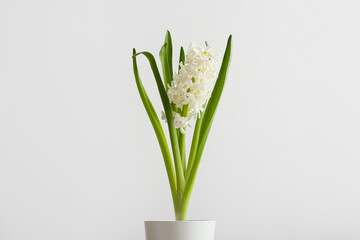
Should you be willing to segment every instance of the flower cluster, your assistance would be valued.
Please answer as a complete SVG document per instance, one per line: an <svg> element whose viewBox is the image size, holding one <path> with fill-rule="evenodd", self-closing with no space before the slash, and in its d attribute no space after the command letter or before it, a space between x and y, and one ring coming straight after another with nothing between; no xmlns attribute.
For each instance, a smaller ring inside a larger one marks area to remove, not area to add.
<svg viewBox="0 0 360 240"><path fill-rule="evenodd" d="M174 75L171 83L168 87L168 91L167 93L170 101L175 104L178 111L174 112L174 124L176 128L180 128L181 133L185 133L185 128L189 125L189 121L193 118L199 117L201 112L204 111L204 106L211 95L212 90L217 77L219 65L218 54L213 48L207 45L205 49L201 47L192 43L191 43L186 55L185 62L180 64L178 73ZM186 107L187 111L181 111Z"/></svg>

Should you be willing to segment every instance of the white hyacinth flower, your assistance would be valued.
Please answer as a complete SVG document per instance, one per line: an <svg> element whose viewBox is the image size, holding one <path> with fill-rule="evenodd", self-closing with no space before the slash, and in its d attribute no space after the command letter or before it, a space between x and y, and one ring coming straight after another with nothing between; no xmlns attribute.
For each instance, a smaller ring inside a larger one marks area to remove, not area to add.
<svg viewBox="0 0 360 240"><path fill-rule="evenodd" d="M174 124L175 128L179 128L181 133L184 134L185 134L185 129L186 127L189 123L187 118L186 117L182 117L179 113L173 112L174 118Z"/></svg>
<svg viewBox="0 0 360 240"><path fill-rule="evenodd" d="M204 109L203 107L209 99L218 74L219 64L218 53L213 48L207 45L205 49L195 44L191 43L187 52L184 64L180 63L180 69L178 73L174 75L171 84L170 84L167 92L170 102L174 103L178 109L183 109L184 106L188 105L188 112L186 116L182 116L178 113L174 112L175 127L180 129L181 133L185 133L185 127L189 124L189 120L198 117Z"/></svg>
<svg viewBox="0 0 360 240"><path fill-rule="evenodd" d="M167 120L166 115L164 111L162 111L161 114L161 119L165 121L167 124Z"/></svg>

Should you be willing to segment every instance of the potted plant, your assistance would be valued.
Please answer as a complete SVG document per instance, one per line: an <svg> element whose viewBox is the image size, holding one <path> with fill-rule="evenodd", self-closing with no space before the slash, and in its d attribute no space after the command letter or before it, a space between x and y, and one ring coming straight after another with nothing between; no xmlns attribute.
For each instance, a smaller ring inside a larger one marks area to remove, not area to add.
<svg viewBox="0 0 360 240"><path fill-rule="evenodd" d="M186 55L182 46L180 50L179 62L177 71L173 71L173 59L171 34L167 31L164 44L159 52L162 70L162 78L154 57L150 52L137 52L133 48L133 69L138 90L142 101L153 127L160 146L166 169L171 191L176 221L145 221L146 240L214 240L215 221L186 221L187 209L202 155L223 89L230 60L232 35L228 39L226 48L221 65L217 52L205 42L204 48L191 43ZM161 123L144 88L139 75L136 58L139 55L144 55L149 62L159 91L164 110L161 118L167 122L172 152L171 154ZM186 128L190 126L191 122L195 123L190 151L188 158L186 156L185 144Z"/></svg>

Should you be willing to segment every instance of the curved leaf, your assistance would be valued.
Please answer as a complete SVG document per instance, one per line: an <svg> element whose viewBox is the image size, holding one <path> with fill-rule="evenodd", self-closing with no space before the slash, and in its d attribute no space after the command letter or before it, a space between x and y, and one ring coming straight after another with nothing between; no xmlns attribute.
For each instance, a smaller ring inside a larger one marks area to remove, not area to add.
<svg viewBox="0 0 360 240"><path fill-rule="evenodd" d="M226 78L228 67L230 62L231 54L231 47L232 35L230 35L228 39L227 44L219 74L215 85L205 111L201 125L200 135L199 142L196 153L194 162L187 181L186 180L186 184L183 199L183 211L186 211L195 180L195 179L200 162L201 158L210 129L213 121L214 115L222 93L224 86Z"/></svg>
<svg viewBox="0 0 360 240"><path fill-rule="evenodd" d="M178 139L176 130L174 124L174 120L172 111L170 103L159 72L155 59L151 53L147 52L141 52L134 55L133 58L140 54L142 54L147 58L149 62L154 75L161 98L166 116L167 120L173 154L174 161L175 165L175 169L177 180L177 192L182 194L185 184L184 174L181 162L181 158Z"/></svg>
<svg viewBox="0 0 360 240"><path fill-rule="evenodd" d="M157 138L159 143L164 160L165 165L170 185L172 196L174 203L174 207L176 200L176 179L171 155L168 146L165 135L158 117L148 96L144 88L139 75L136 58L134 56L133 61L133 69L137 87L142 101L146 111L148 115L155 132ZM133 54L137 54L134 48L133 50Z"/></svg>

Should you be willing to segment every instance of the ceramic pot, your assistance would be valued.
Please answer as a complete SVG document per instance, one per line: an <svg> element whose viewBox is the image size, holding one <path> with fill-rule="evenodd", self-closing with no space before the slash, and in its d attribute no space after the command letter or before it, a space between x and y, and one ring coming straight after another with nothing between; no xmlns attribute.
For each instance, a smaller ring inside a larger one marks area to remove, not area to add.
<svg viewBox="0 0 360 240"><path fill-rule="evenodd" d="M216 221L210 220L201 220L197 221L145 221L145 228L146 240L214 240L215 226Z"/></svg>

